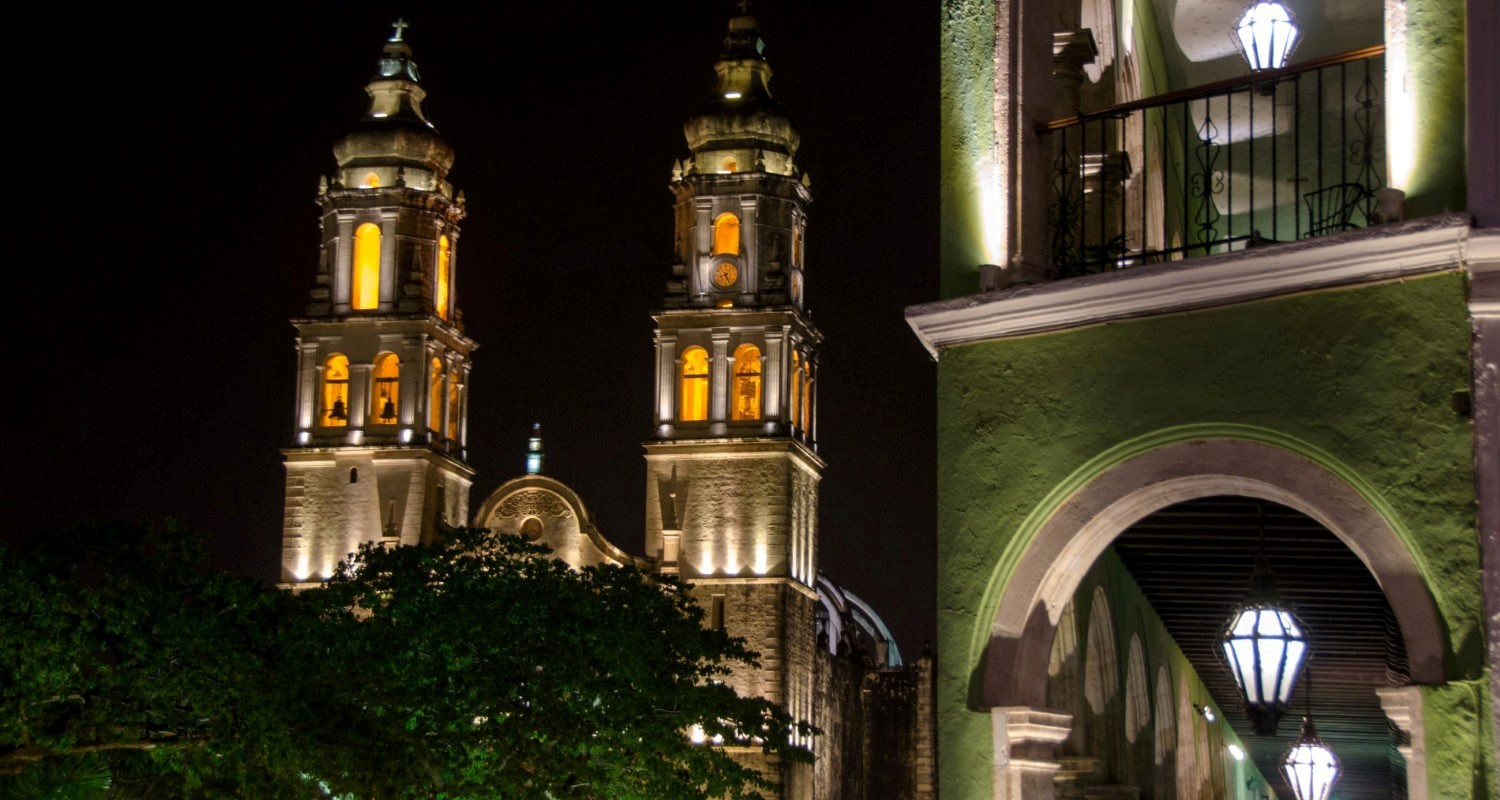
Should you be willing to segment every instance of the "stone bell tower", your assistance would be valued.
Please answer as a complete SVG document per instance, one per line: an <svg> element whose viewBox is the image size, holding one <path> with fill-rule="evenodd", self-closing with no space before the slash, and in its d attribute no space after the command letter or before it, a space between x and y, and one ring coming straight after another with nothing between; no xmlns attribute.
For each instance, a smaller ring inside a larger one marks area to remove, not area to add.
<svg viewBox="0 0 1500 800"><path fill-rule="evenodd" d="M744 13L732 19L718 63L716 89L706 108L684 125L690 156L674 165L670 187L675 196L676 255L663 309L657 313L654 439L645 445L648 468L646 546L665 573L681 575L707 613L709 622L745 639L760 656L761 667L738 671L729 681L742 693L777 701L799 718L813 718L818 488L824 464L815 449L817 352L821 337L804 310L804 244L811 183L793 162L799 140L789 118L768 91L771 73L756 19ZM811 769L763 762L758 749L742 754L781 783L781 797L810 797Z"/></svg>
<svg viewBox="0 0 1500 800"><path fill-rule="evenodd" d="M406 22L397 21L367 86L370 109L334 147L337 173L319 180L322 240L316 274L305 316L293 321L298 333L294 445L286 450L286 493L281 580L286 586L317 582L363 541L413 543L430 536L440 523L460 524L467 519L471 469L466 462L467 385L474 342L464 335L457 300L459 222L465 217L463 198L446 180L455 155L421 110L425 93L405 35Z"/></svg>

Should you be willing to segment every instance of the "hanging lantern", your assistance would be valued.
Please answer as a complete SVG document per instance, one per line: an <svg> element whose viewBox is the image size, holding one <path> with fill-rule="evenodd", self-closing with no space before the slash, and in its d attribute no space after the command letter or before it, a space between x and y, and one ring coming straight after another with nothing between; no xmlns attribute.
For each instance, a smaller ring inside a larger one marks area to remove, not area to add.
<svg viewBox="0 0 1500 800"><path fill-rule="evenodd" d="M1250 5L1238 19L1232 32L1232 38L1252 71L1261 71L1285 67L1300 38L1300 30L1290 10L1278 0L1259 0Z"/></svg>
<svg viewBox="0 0 1500 800"><path fill-rule="evenodd" d="M1317 735L1310 716L1304 719L1301 734L1288 752L1283 762L1283 771L1298 800L1328 800L1332 789L1340 774L1339 760L1330 748Z"/></svg>
<svg viewBox="0 0 1500 800"><path fill-rule="evenodd" d="M1222 654L1239 689L1246 712L1257 734L1274 735L1278 721L1288 708L1296 682L1304 666L1308 647L1302 623L1286 606L1275 589L1268 563L1262 554L1258 559L1251 581L1251 592L1244 604L1233 614L1221 633Z"/></svg>

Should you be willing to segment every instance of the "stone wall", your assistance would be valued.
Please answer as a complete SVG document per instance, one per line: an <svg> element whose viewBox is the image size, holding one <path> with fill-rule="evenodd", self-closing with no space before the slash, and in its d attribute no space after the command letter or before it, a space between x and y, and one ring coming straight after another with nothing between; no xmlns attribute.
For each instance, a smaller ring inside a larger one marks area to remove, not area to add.
<svg viewBox="0 0 1500 800"><path fill-rule="evenodd" d="M933 800L937 797L935 775L936 762L932 656L928 653L900 669L871 669L860 659L833 655L822 649L818 650L815 693L818 713L814 721L823 731L815 745L815 774L817 797L841 800Z"/></svg>

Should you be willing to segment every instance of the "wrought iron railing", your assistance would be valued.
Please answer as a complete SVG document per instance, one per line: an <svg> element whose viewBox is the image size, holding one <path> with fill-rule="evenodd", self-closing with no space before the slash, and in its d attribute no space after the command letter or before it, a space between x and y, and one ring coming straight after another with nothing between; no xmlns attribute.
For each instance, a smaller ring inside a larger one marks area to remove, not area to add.
<svg viewBox="0 0 1500 800"><path fill-rule="evenodd" d="M1123 104L1045 124L1053 139L1053 196L1049 211L1052 259L1063 277L1222 252L1357 228L1369 224L1376 210L1376 194L1384 185L1384 46L1376 46L1283 69Z"/></svg>

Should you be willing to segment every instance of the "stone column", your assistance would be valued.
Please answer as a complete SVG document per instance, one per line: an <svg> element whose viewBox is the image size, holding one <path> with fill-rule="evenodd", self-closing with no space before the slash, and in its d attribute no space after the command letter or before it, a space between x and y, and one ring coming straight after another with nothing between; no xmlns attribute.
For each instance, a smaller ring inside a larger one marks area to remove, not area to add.
<svg viewBox="0 0 1500 800"><path fill-rule="evenodd" d="M711 333L712 349L710 367L710 411L711 431L716 435L723 435L726 431L725 423L728 418L728 382L732 360L727 354L727 346L730 335L728 331L715 331Z"/></svg>
<svg viewBox="0 0 1500 800"><path fill-rule="evenodd" d="M1420 688L1415 686L1383 687L1375 689L1385 713L1401 732L1407 743L1397 748L1405 759L1407 767L1407 800L1428 800L1427 778L1425 766L1425 733L1423 717L1423 701Z"/></svg>
<svg viewBox="0 0 1500 800"><path fill-rule="evenodd" d="M1068 737L1071 727L1071 715L1030 707L991 708L994 754L993 800L1054 800L1054 776L1059 767L1054 750Z"/></svg>
<svg viewBox="0 0 1500 800"><path fill-rule="evenodd" d="M740 256L745 274L740 277L740 303L748 304L753 303L763 284L762 277L764 266L758 255L759 238L757 216L757 196L750 195L740 198Z"/></svg>
<svg viewBox="0 0 1500 800"><path fill-rule="evenodd" d="M335 313L347 313L351 307L352 249L354 222L352 214L339 213L337 221L338 236L335 248L334 262L331 266L331 274L333 286L333 304Z"/></svg>
<svg viewBox="0 0 1500 800"><path fill-rule="evenodd" d="M1094 61L1099 52L1092 33L1089 29L1053 33L1053 66L1052 75L1054 91L1052 118L1059 119L1074 116L1079 113L1080 89L1085 76L1084 66Z"/></svg>
<svg viewBox="0 0 1500 800"><path fill-rule="evenodd" d="M297 345L299 370L298 374L296 404L296 427L299 433L311 429L319 419L318 401L321 366L317 360L317 344L299 340Z"/></svg>
<svg viewBox="0 0 1500 800"><path fill-rule="evenodd" d="M397 260L398 254L397 213L393 211L385 211L380 214L381 238L381 251L380 282L377 307L384 311L392 310L399 294L397 284Z"/></svg>
<svg viewBox="0 0 1500 800"><path fill-rule="evenodd" d="M713 216L712 197L700 197L695 199L696 225L695 248L693 257L689 262L691 272L689 286L689 295L703 295L707 293L711 278L707 273L707 262L712 253Z"/></svg>
<svg viewBox="0 0 1500 800"><path fill-rule="evenodd" d="M471 365L466 359L461 366L460 398L459 411L459 426L458 439L461 450L460 457L466 459L468 413L469 401L468 390L470 386Z"/></svg>
<svg viewBox="0 0 1500 800"><path fill-rule="evenodd" d="M348 427L352 430L362 429L368 424L370 391L373 372L373 364L355 364L351 363L349 368L350 376L348 399Z"/></svg>
<svg viewBox="0 0 1500 800"><path fill-rule="evenodd" d="M1472 360L1473 390L1471 402L1475 441L1474 448L1483 588L1490 670L1492 721L1496 735L1500 735L1500 669L1494 665L1500 664L1500 232L1475 230L1471 235L1467 254L1471 283L1469 307L1474 329Z"/></svg>
<svg viewBox="0 0 1500 800"><path fill-rule="evenodd" d="M1103 248L1106 255L1114 253L1122 256L1125 248L1123 222L1127 215L1124 211L1125 185L1132 171L1127 152L1116 151L1105 153L1084 153L1081 162L1081 173L1084 207L1083 228L1080 232L1080 242L1086 247Z"/></svg>
<svg viewBox="0 0 1500 800"><path fill-rule="evenodd" d="M676 335L662 332L658 330L656 334L657 378L657 394L656 401L658 425L673 424L676 415L675 404L676 385L681 369L680 359L676 357Z"/></svg>
<svg viewBox="0 0 1500 800"><path fill-rule="evenodd" d="M782 418L783 408L783 386L787 383L785 376L791 357L784 354L783 343L790 327L783 325L780 329L767 331L765 352L762 361L763 400L762 419L770 421L775 421L778 429L783 428Z"/></svg>

